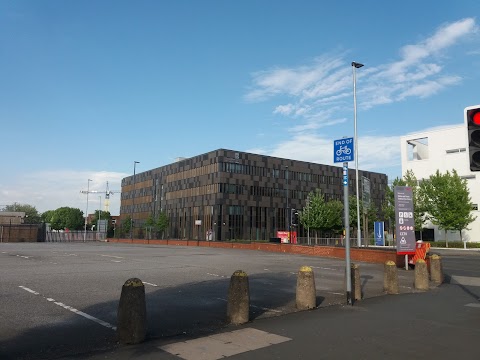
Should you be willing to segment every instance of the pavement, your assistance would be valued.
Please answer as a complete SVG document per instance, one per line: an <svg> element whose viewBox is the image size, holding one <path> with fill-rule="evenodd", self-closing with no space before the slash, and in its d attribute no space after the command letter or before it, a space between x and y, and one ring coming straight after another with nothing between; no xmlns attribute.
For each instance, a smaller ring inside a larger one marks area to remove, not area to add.
<svg viewBox="0 0 480 360"><path fill-rule="evenodd" d="M457 284L445 284L423 293L392 295L372 298L358 302L354 306L340 305L258 320L241 326L229 326L217 332L194 338L180 337L150 341L136 346L121 346L114 351L92 354L88 359L104 359L213 360L227 358L231 360L310 359L468 359L480 358L480 349L478 342L480 335L480 293L475 297L465 291Z"/></svg>

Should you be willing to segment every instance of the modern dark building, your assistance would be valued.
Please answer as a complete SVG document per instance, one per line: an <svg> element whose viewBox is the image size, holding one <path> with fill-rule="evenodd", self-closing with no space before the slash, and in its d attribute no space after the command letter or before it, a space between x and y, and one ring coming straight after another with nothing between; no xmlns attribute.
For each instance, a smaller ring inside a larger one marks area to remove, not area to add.
<svg viewBox="0 0 480 360"><path fill-rule="evenodd" d="M161 211L165 212L169 219L169 228L164 235L169 238L212 240L220 241L235 239L265 240L276 236L277 230L288 230L290 208L301 209L305 206L308 193L319 188L327 201L333 199L343 201L342 167L332 166L273 157L224 149L220 149L189 158L181 158L176 162L122 179L121 191L120 222L133 215L135 227L134 236L141 237L143 225L150 216L155 219ZM371 200L380 210L387 185L387 175L359 170L359 176L370 179ZM355 170L349 170L349 195L355 195Z"/></svg>

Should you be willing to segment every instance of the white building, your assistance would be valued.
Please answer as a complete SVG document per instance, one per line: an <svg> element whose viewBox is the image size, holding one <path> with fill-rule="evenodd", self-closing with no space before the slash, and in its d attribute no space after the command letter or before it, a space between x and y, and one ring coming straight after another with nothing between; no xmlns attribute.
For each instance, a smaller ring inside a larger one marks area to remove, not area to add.
<svg viewBox="0 0 480 360"><path fill-rule="evenodd" d="M414 133L401 137L401 146L402 174L405 174L408 170L412 170L418 180L424 179L428 178L438 170L442 173L455 169L460 177L467 179L470 195L473 205L473 210L472 215L478 218L467 227L471 230L462 231L462 236L464 241L480 241L480 213L477 206L480 202L480 172L471 172L469 164L467 136L466 124L461 125L424 132ZM440 230L431 224L426 224L425 228L433 228L434 232L435 240L445 240L445 230ZM460 234L458 232L448 232L448 241L460 241Z"/></svg>

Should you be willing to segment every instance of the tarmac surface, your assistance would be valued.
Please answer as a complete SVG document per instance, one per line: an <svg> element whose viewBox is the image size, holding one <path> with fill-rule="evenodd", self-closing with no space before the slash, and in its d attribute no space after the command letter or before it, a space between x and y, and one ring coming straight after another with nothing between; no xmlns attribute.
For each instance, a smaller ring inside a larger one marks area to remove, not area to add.
<svg viewBox="0 0 480 360"><path fill-rule="evenodd" d="M240 359L381 358L403 358L407 355L416 358L434 354L441 359L452 353L443 347L462 349L462 354L477 355L474 338L479 336L480 313L479 302L480 252L456 252L446 255L447 284L424 293L412 290L413 272L399 269L400 295L383 297L383 264L359 263L364 299L353 306L345 305L344 285L345 261L341 260L253 251L116 244L4 244L0 247L1 293L0 359L109 358L114 359L218 359L223 358ZM119 345L115 335L116 313L121 286L125 280L134 276L144 280L147 302L148 338L145 343L134 346ZM225 324L226 296L230 275L239 268L249 273L251 301L250 323L239 327ZM295 308L295 288L297 271L303 264L314 268L317 291L317 309L299 313ZM437 343L435 350L425 348Z"/></svg>

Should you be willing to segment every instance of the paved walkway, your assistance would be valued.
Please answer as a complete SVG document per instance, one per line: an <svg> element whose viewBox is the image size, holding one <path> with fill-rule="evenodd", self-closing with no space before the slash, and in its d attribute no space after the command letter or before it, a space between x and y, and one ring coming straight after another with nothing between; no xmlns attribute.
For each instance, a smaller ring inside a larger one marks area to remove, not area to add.
<svg viewBox="0 0 480 360"><path fill-rule="evenodd" d="M93 355L91 359L111 359L214 360L227 358L233 360L262 359L403 359L472 359L480 357L478 341L480 337L480 296L471 294L480 294L480 279L464 277L422 293L381 296L358 302L353 306L342 305L323 308L276 317L257 320L239 327L228 327L218 332L191 339L181 337L157 340L134 346L121 346L117 351Z"/></svg>

